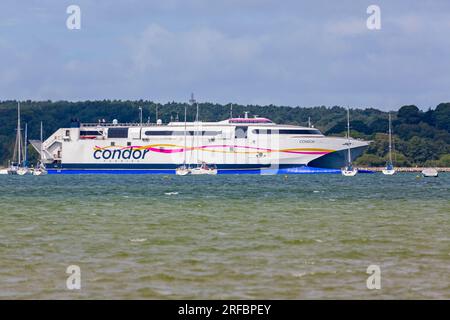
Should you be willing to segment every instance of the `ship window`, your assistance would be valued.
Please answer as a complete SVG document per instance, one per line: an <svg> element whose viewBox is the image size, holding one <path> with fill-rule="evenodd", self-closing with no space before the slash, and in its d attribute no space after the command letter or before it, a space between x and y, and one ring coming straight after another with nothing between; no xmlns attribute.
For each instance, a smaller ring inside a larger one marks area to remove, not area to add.
<svg viewBox="0 0 450 320"><path fill-rule="evenodd" d="M162 136L173 135L171 134L175 132L170 131L147 131L146 130L145 135L149 136L147 135L153 135Z"/></svg>
<svg viewBox="0 0 450 320"><path fill-rule="evenodd" d="M248 127L246 126L237 126L235 129L235 138L247 138L247 133Z"/></svg>
<svg viewBox="0 0 450 320"><path fill-rule="evenodd" d="M102 135L102 132L100 131L80 131L80 136L98 136Z"/></svg>
<svg viewBox="0 0 450 320"><path fill-rule="evenodd" d="M156 131L152 130L154 131L147 131L146 130L145 135L150 136L150 135L157 136L172 136L170 135L177 136L184 136L185 132L183 131ZM219 135L223 132L219 131L186 131L186 135L194 135L213 136Z"/></svg>
<svg viewBox="0 0 450 320"><path fill-rule="evenodd" d="M282 129L278 130L274 129L254 129L252 132L255 134L277 134L296 135L294 134L303 135L320 135L321 133L319 130L315 129Z"/></svg>
<svg viewBox="0 0 450 320"><path fill-rule="evenodd" d="M128 128L109 128L108 131L108 138L128 138Z"/></svg>
<svg viewBox="0 0 450 320"><path fill-rule="evenodd" d="M131 142L127 142L127 146L131 146Z"/></svg>
<svg viewBox="0 0 450 320"><path fill-rule="evenodd" d="M115 142L111 142L111 146L115 146Z"/></svg>

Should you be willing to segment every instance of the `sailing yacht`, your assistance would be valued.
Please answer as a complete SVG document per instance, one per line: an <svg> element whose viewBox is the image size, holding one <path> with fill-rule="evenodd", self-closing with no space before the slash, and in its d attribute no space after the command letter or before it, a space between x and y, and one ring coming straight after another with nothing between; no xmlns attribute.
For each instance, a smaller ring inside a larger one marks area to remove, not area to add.
<svg viewBox="0 0 450 320"><path fill-rule="evenodd" d="M395 174L396 170L394 168L392 160L392 138L391 119L391 115L389 112L389 159L386 165L386 166L382 171L383 174L386 175L391 175Z"/></svg>
<svg viewBox="0 0 450 320"><path fill-rule="evenodd" d="M196 157L199 161L196 167L192 168L188 167L180 168L181 175L185 175L189 174L196 175L217 175L218 171L216 165L212 164L209 164L204 161L200 159L199 152L199 146L196 146ZM200 139L198 135L202 133L198 127L199 121L199 109L198 102L194 99L194 95L192 93L190 102L193 104L196 104L196 114L195 125L196 129L194 132L193 141L194 139L193 145L196 145ZM185 122L185 136L186 134L186 120ZM188 171L188 173L185 173L184 169ZM186 150L186 146L185 144L184 150ZM198 137L197 139L194 138Z"/></svg>
<svg viewBox="0 0 450 320"><path fill-rule="evenodd" d="M27 123L25 123L25 128L24 144L23 149L24 147L24 156L22 164L17 170L17 174L22 176L25 175L30 174L32 173L30 169L28 168L27 151L27 138L28 140L27 131Z"/></svg>
<svg viewBox="0 0 450 320"><path fill-rule="evenodd" d="M205 162L202 162L196 167L190 170L190 173L193 175L198 175L202 174L211 175L216 175L217 173L217 167L214 165L209 165Z"/></svg>
<svg viewBox="0 0 450 320"><path fill-rule="evenodd" d="M351 146L350 137L350 124L349 107L347 110L347 164L341 171L342 175L347 176L354 176L358 173L357 169L353 167L351 159L351 151L350 144Z"/></svg>
<svg viewBox="0 0 450 320"><path fill-rule="evenodd" d="M38 163L36 167L33 171L33 175L38 176L44 175L48 173L47 172L43 163L43 150L42 146L43 142L43 127L42 122L41 120L40 129L40 158Z"/></svg>
<svg viewBox="0 0 450 320"><path fill-rule="evenodd" d="M18 102L17 111L17 128L15 146L13 154L13 159L10 164L7 170L8 174L13 175L24 175L29 173L29 169L25 166L27 162L22 160L26 158L24 154L24 149L22 140L21 129L20 102Z"/></svg>
<svg viewBox="0 0 450 320"><path fill-rule="evenodd" d="M217 169L216 165L212 164L207 164L205 161L201 160L197 165L196 167L191 169L189 173L196 175L201 174L216 175L217 173ZM199 135L200 131L198 127L198 102L194 100L194 95L192 95L191 101L192 101L196 104L197 108L197 113L195 117L195 121L197 129L195 133L194 137ZM196 147L197 153L197 159L200 159L199 154L199 146ZM196 139L196 141L198 140L200 139Z"/></svg>
<svg viewBox="0 0 450 320"><path fill-rule="evenodd" d="M187 107L185 104L184 117L184 145L183 150L184 160L182 165L176 168L176 175L184 176L190 174L191 172L189 167L187 166L186 161L186 151L187 143L186 145L187 137Z"/></svg>

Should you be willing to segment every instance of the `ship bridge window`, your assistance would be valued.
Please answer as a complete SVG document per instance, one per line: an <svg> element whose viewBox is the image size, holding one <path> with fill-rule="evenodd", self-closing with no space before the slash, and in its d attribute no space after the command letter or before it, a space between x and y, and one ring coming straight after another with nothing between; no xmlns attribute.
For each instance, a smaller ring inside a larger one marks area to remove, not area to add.
<svg viewBox="0 0 450 320"><path fill-rule="evenodd" d="M80 136L98 136L102 135L102 132L100 131L80 131Z"/></svg>
<svg viewBox="0 0 450 320"><path fill-rule="evenodd" d="M321 135L320 131L316 129L279 129L281 130L273 129L254 129L251 133L258 134L272 134L299 135Z"/></svg>
<svg viewBox="0 0 450 320"><path fill-rule="evenodd" d="M128 129L130 128L109 128L108 131L108 138L128 138Z"/></svg>
<svg viewBox="0 0 450 320"><path fill-rule="evenodd" d="M145 135L150 136L183 136L185 135L185 131L156 131L152 130L154 131L147 131L146 130ZM186 135L195 135L210 136L214 136L219 135L223 132L219 131L186 131Z"/></svg>

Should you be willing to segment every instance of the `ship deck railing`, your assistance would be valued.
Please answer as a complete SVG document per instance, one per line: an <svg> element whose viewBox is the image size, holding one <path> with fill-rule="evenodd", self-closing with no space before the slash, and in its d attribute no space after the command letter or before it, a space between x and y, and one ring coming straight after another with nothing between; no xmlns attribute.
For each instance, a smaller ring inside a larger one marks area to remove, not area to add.
<svg viewBox="0 0 450 320"><path fill-rule="evenodd" d="M152 123L126 123L106 123L100 122L102 123L80 123L80 127L140 127L156 126L160 126L160 124Z"/></svg>

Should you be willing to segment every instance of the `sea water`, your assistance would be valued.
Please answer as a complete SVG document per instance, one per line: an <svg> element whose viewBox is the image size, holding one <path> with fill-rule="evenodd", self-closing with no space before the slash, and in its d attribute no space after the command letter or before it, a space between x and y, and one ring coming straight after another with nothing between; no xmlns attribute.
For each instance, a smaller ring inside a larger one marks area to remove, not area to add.
<svg viewBox="0 0 450 320"><path fill-rule="evenodd" d="M401 173L394 176L384 176L379 174L344 177L340 175L226 175L222 176L102 175L0 176L0 299L43 299L284 299L450 299L450 174L442 174L437 178L419 178L415 174ZM68 290L66 268L74 265L80 268L80 290ZM369 289L367 268L372 265L379 266L381 289Z"/></svg>

